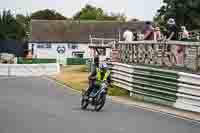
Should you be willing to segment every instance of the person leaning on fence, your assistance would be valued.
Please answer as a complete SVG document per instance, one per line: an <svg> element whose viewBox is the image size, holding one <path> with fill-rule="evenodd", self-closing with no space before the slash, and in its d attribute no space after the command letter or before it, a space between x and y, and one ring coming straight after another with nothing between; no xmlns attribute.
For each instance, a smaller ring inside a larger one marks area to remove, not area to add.
<svg viewBox="0 0 200 133"><path fill-rule="evenodd" d="M166 34L167 40L178 40L178 28L177 28L175 20L172 18L170 18L167 23L167 33Z"/></svg>
<svg viewBox="0 0 200 133"><path fill-rule="evenodd" d="M159 27L157 25L154 31L154 40L156 41L160 41L162 39L162 35Z"/></svg>
<svg viewBox="0 0 200 133"><path fill-rule="evenodd" d="M181 41L185 41L189 39L189 33L186 28L185 26L181 26Z"/></svg>
<svg viewBox="0 0 200 133"><path fill-rule="evenodd" d="M151 22L150 23L149 21L145 23L144 32L144 40L154 40L154 29Z"/></svg>
<svg viewBox="0 0 200 133"><path fill-rule="evenodd" d="M123 37L126 42L129 42L133 41L134 37L132 32L127 28L126 29L124 33L123 32Z"/></svg>
<svg viewBox="0 0 200 133"><path fill-rule="evenodd" d="M168 30L167 35L167 39L168 41L171 40L177 41L179 39L178 34L178 28L177 28L175 20L172 18L170 18L167 23L168 27L167 28ZM175 64L183 64L183 54L184 46L180 45L176 45L172 50L171 45L168 45L167 47L167 51L174 54L173 55L172 57L175 58ZM171 59L169 55L168 56L170 63L171 61Z"/></svg>
<svg viewBox="0 0 200 133"><path fill-rule="evenodd" d="M137 35L136 41L139 41L144 40L144 34L142 34L140 30L139 32L138 30Z"/></svg>

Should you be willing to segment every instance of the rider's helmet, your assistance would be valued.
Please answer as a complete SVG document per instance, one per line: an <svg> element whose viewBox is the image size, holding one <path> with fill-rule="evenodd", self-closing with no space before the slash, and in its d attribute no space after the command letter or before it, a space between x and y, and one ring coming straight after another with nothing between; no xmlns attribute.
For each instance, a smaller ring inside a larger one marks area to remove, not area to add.
<svg viewBox="0 0 200 133"><path fill-rule="evenodd" d="M100 65L100 69L103 70L107 70L108 69L108 65L105 63L101 63Z"/></svg>

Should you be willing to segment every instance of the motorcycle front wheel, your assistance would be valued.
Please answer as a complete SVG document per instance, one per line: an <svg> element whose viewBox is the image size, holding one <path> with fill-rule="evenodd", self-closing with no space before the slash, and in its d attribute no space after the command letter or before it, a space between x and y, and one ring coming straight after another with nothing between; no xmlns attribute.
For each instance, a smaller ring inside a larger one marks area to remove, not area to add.
<svg viewBox="0 0 200 133"><path fill-rule="evenodd" d="M96 112L100 111L103 107L106 101L106 94L102 94L101 98L96 101L97 103L95 106L95 111L98 111Z"/></svg>

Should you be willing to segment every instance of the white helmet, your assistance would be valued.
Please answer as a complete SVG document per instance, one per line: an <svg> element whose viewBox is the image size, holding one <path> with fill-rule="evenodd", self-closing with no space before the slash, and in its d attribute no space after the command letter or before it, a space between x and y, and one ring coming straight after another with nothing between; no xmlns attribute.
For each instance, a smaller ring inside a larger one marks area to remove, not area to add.
<svg viewBox="0 0 200 133"><path fill-rule="evenodd" d="M109 66L105 63L101 63L100 65L100 69L107 69L108 67Z"/></svg>
<svg viewBox="0 0 200 133"><path fill-rule="evenodd" d="M167 24L171 25L175 25L176 23L174 19L172 18L170 18L167 22Z"/></svg>

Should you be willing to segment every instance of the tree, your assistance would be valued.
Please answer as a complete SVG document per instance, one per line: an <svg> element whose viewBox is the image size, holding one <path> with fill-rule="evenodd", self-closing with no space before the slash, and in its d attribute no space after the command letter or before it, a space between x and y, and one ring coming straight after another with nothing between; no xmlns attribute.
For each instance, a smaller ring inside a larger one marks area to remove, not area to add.
<svg viewBox="0 0 200 133"><path fill-rule="evenodd" d="M5 10L0 13L0 39L3 40L8 40L12 39L16 40L20 40L24 39L25 33L25 31L23 27L17 22L15 18L11 13L12 12L8 11Z"/></svg>
<svg viewBox="0 0 200 133"><path fill-rule="evenodd" d="M121 20L125 21L126 20L126 16L124 14L116 13L111 13L111 15L108 15L108 14L104 12L102 8L98 8L91 5L88 5L87 3L87 5L74 15L73 19L76 20Z"/></svg>
<svg viewBox="0 0 200 133"><path fill-rule="evenodd" d="M21 14L17 14L16 16L16 20L21 26L21 28L22 26L25 32L25 36L27 39L30 33L30 23L31 19L30 16L27 15L25 16Z"/></svg>
<svg viewBox="0 0 200 133"><path fill-rule="evenodd" d="M31 19L35 19L46 20L64 20L68 19L61 14L55 11L55 10L46 9L44 10L40 10L35 12L31 14Z"/></svg>
<svg viewBox="0 0 200 133"><path fill-rule="evenodd" d="M163 0L164 4L158 11L158 12L155 18L154 19L156 23L157 21L160 25L164 25L162 24L167 21L167 19L171 18L175 18L176 21L179 26L182 25L184 25L191 29L193 29L200 28L200 1L198 0Z"/></svg>
<svg viewBox="0 0 200 133"><path fill-rule="evenodd" d="M104 19L105 18L109 20L113 20L126 21L126 17L125 14L117 13L111 13L111 15L105 15Z"/></svg>
<svg viewBox="0 0 200 133"><path fill-rule="evenodd" d="M80 10L82 11L79 11L79 12L75 14L73 18L76 20L78 19L85 20L93 20L102 19L104 15L104 13L102 9L101 8L97 8L90 5L86 5L85 7Z"/></svg>

